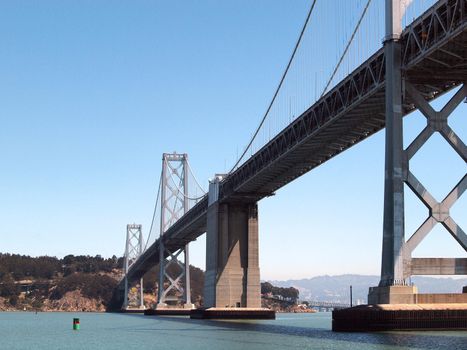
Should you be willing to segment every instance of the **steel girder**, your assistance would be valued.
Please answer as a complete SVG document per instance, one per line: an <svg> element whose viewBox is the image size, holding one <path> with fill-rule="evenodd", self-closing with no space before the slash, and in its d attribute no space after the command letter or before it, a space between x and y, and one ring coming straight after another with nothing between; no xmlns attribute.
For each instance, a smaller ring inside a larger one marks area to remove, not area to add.
<svg viewBox="0 0 467 350"><path fill-rule="evenodd" d="M174 251L183 247L188 243L194 240L206 231L207 196L205 197L193 207L173 225L167 230L163 237L158 239L149 247L144 252L140 257L130 268L128 272L128 277L131 282L141 277L154 266L154 261L159 261L160 257L160 242L163 239L165 245L169 250ZM119 283L120 289L123 288L123 280ZM165 251L164 258L168 257L168 255Z"/></svg>
<svg viewBox="0 0 467 350"><path fill-rule="evenodd" d="M231 197L255 196L254 201L272 193L277 189L378 131L384 128L384 84L385 78L384 53L381 49L360 66L356 70L300 116L226 179L221 185L221 198L227 200ZM431 100L461 83L467 78L466 41L466 17L467 0L444 0L437 3L426 12L403 32L401 38L403 50L403 71L424 95L426 100ZM405 107L404 115L410 113L415 107L409 102Z"/></svg>
<svg viewBox="0 0 467 350"><path fill-rule="evenodd" d="M300 116L279 134L222 182L220 193L221 200L247 200L256 201L275 192L274 191L375 133L384 127L385 80L384 51L380 49L346 78ZM440 0L402 32L403 73L423 96L426 101L432 100L467 80L467 0ZM164 236L164 243L172 249L180 247L186 242L194 240L206 231L207 196L206 196L169 228ZM159 258L159 239L142 255L129 271L129 278L138 278L150 269ZM404 115L416 109L414 102L408 95L404 102Z"/></svg>
<svg viewBox="0 0 467 350"><path fill-rule="evenodd" d="M221 198L226 198L237 195L241 196L245 193L258 193L256 200L270 194L292 180L322 163L384 126L384 99L384 94L378 94L382 89L384 82L384 56L381 50L369 60L362 65L351 75L311 107L225 180L221 185ZM359 107L363 113L350 113L351 110ZM368 103L372 98L383 102L379 104L374 101ZM377 110L368 109L369 105L375 105ZM336 121L347 117L344 123ZM370 120L370 115L378 117ZM381 111L377 106L382 105ZM353 129L353 134L349 133Z"/></svg>
<svg viewBox="0 0 467 350"><path fill-rule="evenodd" d="M424 57L428 57L428 67L430 62L434 63L436 66L441 65L451 69L458 68L466 69L465 62L465 56L459 55L457 48L452 50L448 47L444 48L439 45L443 43L440 39L449 37L459 31L464 30L467 13L467 0L445 0L439 1L416 20L404 31L403 41L402 62L403 66L408 67L422 62ZM465 46L465 42L455 42L456 45ZM442 80L446 80L446 77L441 77ZM437 51L435 55L432 54Z"/></svg>

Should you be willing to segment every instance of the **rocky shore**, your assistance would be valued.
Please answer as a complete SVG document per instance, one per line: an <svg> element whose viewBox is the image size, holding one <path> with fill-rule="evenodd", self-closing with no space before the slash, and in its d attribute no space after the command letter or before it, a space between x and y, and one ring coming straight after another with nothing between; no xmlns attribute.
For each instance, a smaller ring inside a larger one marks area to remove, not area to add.
<svg viewBox="0 0 467 350"><path fill-rule="evenodd" d="M316 311L312 309L307 308L305 305L292 303L285 301L274 300L265 298L262 298L262 307L271 309L278 313L315 313Z"/></svg>
<svg viewBox="0 0 467 350"><path fill-rule="evenodd" d="M67 292L62 298L56 300L46 299L40 302L37 300L26 298L20 294L15 306L12 306L8 300L0 297L0 311L30 311L53 312L105 312L106 308L102 300L84 297L79 290Z"/></svg>

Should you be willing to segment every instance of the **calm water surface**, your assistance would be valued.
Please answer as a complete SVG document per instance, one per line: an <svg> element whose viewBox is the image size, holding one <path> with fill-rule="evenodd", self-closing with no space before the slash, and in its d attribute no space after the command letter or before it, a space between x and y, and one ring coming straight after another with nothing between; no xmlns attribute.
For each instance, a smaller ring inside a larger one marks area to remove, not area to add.
<svg viewBox="0 0 467 350"><path fill-rule="evenodd" d="M278 314L276 320L258 321L222 321L192 320L180 317L154 317L138 315L86 313L18 313L0 313L0 349L113 349L204 349L265 349L269 350L282 349L445 349L453 350L460 349L467 350L467 332L398 332L376 333L331 333L331 313L301 314ZM72 331L72 317L79 317L81 321L81 331Z"/></svg>

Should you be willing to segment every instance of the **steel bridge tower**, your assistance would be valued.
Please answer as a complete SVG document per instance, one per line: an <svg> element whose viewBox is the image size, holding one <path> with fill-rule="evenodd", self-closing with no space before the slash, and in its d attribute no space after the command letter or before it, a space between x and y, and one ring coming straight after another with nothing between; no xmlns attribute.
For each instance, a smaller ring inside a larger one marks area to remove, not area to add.
<svg viewBox="0 0 467 350"><path fill-rule="evenodd" d="M450 216L449 210L467 188L467 175L465 175L440 203L436 200L410 170L409 161L435 132L439 133L462 159L467 163L467 147L448 125L448 118L454 110L467 97L467 87L465 82L447 104L439 111L435 111L425 99L410 76L406 75L401 66L402 51L400 42L404 0L386 0L386 35L384 41L386 76L386 110L385 114L386 122L384 212L381 279L378 287L370 288L368 304L405 303L413 303L417 288L408 284L408 280L411 275L444 275L467 274L467 259L457 258L412 258L412 252L437 223L442 224L463 249L467 251L467 236L461 228ZM404 183L408 186L429 210L429 217L406 242L404 228ZM427 118L427 125L405 150L403 146L403 123L402 119L404 105L410 105L419 110ZM419 87L423 86L423 82L416 82Z"/></svg>
<svg viewBox="0 0 467 350"><path fill-rule="evenodd" d="M184 308L194 308L191 302L189 260L189 244L187 243L184 248L174 251L164 239L164 234L170 226L171 226L188 211L189 207L188 184L188 154L164 153L162 161L161 204L160 239L159 264L159 276L158 301L157 308L160 309L182 304ZM179 260L183 254L183 262Z"/></svg>
<svg viewBox="0 0 467 350"><path fill-rule="evenodd" d="M139 283L136 287L136 292L130 293L128 277L128 271L135 261L140 257L143 252L143 246L142 225L132 224L128 224L127 229L124 262L124 271L125 275L124 280L125 285L124 298L122 309L126 310L135 308L144 309L143 290L143 278L140 279Z"/></svg>

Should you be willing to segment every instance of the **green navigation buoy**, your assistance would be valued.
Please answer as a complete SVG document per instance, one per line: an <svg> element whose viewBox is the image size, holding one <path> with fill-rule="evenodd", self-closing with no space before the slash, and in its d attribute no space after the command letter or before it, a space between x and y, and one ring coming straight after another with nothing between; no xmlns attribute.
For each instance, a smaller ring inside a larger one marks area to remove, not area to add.
<svg viewBox="0 0 467 350"><path fill-rule="evenodd" d="M79 318L73 318L73 330L79 330L80 328L80 322Z"/></svg>

